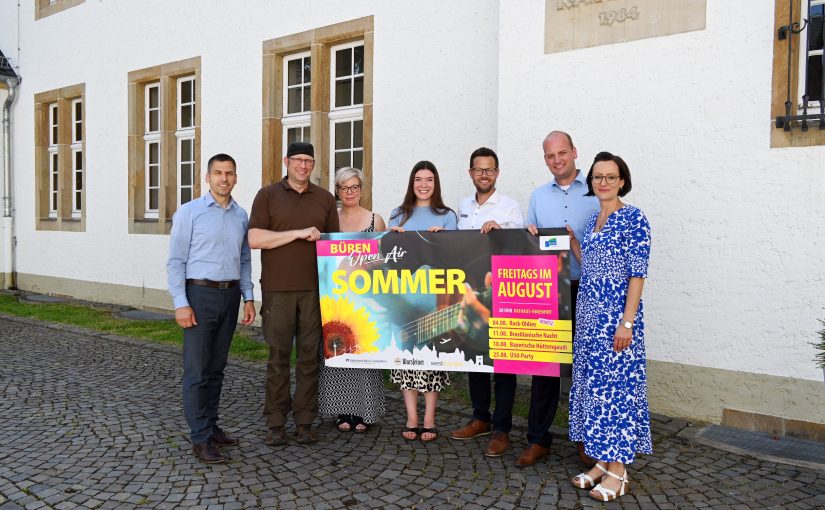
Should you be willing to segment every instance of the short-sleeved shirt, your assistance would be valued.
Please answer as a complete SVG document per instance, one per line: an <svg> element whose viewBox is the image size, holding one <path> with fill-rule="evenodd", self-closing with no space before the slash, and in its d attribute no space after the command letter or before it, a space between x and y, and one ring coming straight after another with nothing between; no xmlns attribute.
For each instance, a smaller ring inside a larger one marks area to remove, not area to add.
<svg viewBox="0 0 825 510"><path fill-rule="evenodd" d="M503 228L524 228L524 220L521 208L517 201L495 190L481 206L477 203L475 194L465 198L460 202L458 225L459 230L480 229L484 223L490 220L496 221Z"/></svg>
<svg viewBox="0 0 825 510"><path fill-rule="evenodd" d="M588 191L585 175L579 170L575 179L566 190L561 188L555 180L536 189L531 195L528 211L527 223L535 225L540 228L549 228L571 226L577 239L581 241L585 233L585 227L591 215L599 210L599 202L596 196L584 196ZM571 256L570 265L571 279L576 280L580 279L580 264Z"/></svg>
<svg viewBox="0 0 825 510"><path fill-rule="evenodd" d="M401 226L405 231L427 230L431 227L435 226L439 226L446 230L456 230L457 226L457 219L456 215L452 210L448 210L445 214L437 214L432 211L431 207L427 206L414 207L412 214L402 225L403 217L399 214L400 208L396 208L391 212L388 227Z"/></svg>
<svg viewBox="0 0 825 510"><path fill-rule="evenodd" d="M335 199L328 191L310 182L304 193L299 193L288 184L287 177L280 181L264 187L257 193L252 206L249 227L279 232L315 227L322 233L339 232L339 222ZM318 290L318 281L315 243L299 239L276 248L261 250L262 277L261 286L264 292Z"/></svg>

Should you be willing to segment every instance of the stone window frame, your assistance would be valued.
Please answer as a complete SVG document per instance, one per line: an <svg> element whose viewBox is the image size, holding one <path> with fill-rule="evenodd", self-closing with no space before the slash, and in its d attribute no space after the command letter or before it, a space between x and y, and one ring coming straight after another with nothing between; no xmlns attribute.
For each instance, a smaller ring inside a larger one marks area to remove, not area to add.
<svg viewBox="0 0 825 510"><path fill-rule="evenodd" d="M199 56L134 71L128 73L129 101L128 148L128 180L129 210L128 224L130 234L155 234L168 235L171 230L171 220L179 205L180 195L178 183L180 172L180 140L183 134L186 138L194 137L194 162L192 170L192 200L201 194L200 174L201 106L201 57ZM194 126L183 131L179 129L179 85L182 80L194 76L195 83ZM156 212L148 208L148 152L150 143L159 143L159 175L158 208ZM157 131L148 132L147 89L156 86L159 92L159 123Z"/></svg>
<svg viewBox="0 0 825 510"><path fill-rule="evenodd" d="M807 6L807 0L775 0L773 35L773 56L771 98L770 143L770 148L778 148L816 146L825 145L825 130L819 130L816 124L809 124L808 131L802 131L797 125L788 131L776 127L776 118L785 115L785 102L788 96L788 74L790 66L791 84L791 100L796 101L800 96L800 79L801 39L799 35L789 35L793 40L792 53L789 61L788 56L788 41L779 39L777 35L780 28L791 23L801 23L803 6ZM788 20L788 11L789 1L794 1L794 20Z"/></svg>
<svg viewBox="0 0 825 510"><path fill-rule="evenodd" d="M83 4L86 0L56 0L52 1L48 0L35 0L35 21L58 13L73 7Z"/></svg>
<svg viewBox="0 0 825 510"><path fill-rule="evenodd" d="M86 132L86 108L85 84L79 84L34 94L35 145L35 230L82 232L86 230L86 152L85 148ZM80 192L80 208L76 211L74 199L76 173L75 164L77 154L80 154L80 169L82 185ZM81 137L78 141L75 136L76 128L73 107L79 102L81 110ZM57 187L53 185L53 173L54 157L57 163L56 173ZM57 122L55 126L52 121L55 111ZM58 139L54 140L55 127ZM56 198L55 208L52 199Z"/></svg>
<svg viewBox="0 0 825 510"><path fill-rule="evenodd" d="M316 163L312 178L313 182L327 188L330 181L331 155L331 121L330 117L331 93L331 50L334 46L363 40L364 50L363 152L364 191L362 197L362 206L372 208L372 154L374 19L372 15L265 41L262 45L263 60L262 135L262 182L264 186L282 179L286 137L284 126L291 127L284 115L284 68L285 58L309 51L311 56L310 109L310 141L314 145Z"/></svg>

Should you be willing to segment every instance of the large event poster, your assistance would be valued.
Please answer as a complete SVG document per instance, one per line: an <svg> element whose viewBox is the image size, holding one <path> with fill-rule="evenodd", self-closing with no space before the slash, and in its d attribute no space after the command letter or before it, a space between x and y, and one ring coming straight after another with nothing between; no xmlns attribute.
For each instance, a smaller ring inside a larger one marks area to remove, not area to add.
<svg viewBox="0 0 825 510"><path fill-rule="evenodd" d="M444 370L559 376L560 364L572 364L572 312L569 273L569 238L565 229L541 229L536 237L523 230L495 230L486 235L475 231L346 233L324 234L317 244L324 355L327 367Z"/></svg>

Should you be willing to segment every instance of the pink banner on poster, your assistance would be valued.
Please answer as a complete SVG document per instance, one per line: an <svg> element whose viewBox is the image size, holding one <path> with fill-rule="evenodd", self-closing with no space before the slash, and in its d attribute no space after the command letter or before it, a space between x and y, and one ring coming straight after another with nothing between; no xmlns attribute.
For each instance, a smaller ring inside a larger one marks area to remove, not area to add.
<svg viewBox="0 0 825 510"><path fill-rule="evenodd" d="M523 374L556 377L560 377L560 367L559 363L548 362L540 363L529 361L522 361L495 359L493 363L495 373L500 373Z"/></svg>
<svg viewBox="0 0 825 510"><path fill-rule="evenodd" d="M558 320L558 273L558 255L495 255L491 258L492 274L493 306L492 316L498 318L516 318Z"/></svg>
<svg viewBox="0 0 825 510"><path fill-rule="evenodd" d="M364 239L362 240L320 240L316 242L316 252L318 257L333 256L349 256L353 254L368 255L378 255L380 251L379 239Z"/></svg>

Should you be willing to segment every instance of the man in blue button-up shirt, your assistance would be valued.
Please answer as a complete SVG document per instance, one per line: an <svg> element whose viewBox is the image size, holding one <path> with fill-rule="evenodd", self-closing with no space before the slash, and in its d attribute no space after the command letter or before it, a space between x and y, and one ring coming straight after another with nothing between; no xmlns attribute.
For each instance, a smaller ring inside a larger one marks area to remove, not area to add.
<svg viewBox="0 0 825 510"><path fill-rule="evenodd" d="M586 175L576 168L577 151L569 134L561 131L552 131L542 143L545 163L553 176L553 180L532 192L528 209L528 230L535 236L538 228L571 227L578 239L582 239L587 222L592 214L599 210L599 200L594 196L584 196L587 192ZM518 466L529 466L548 455L552 439L549 429L554 419L559 399L559 377L532 376L531 401L528 419L528 446L517 460ZM580 266L574 257L570 257L571 288L573 302L575 302L580 274ZM575 318L575 304L572 312Z"/></svg>
<svg viewBox="0 0 825 510"><path fill-rule="evenodd" d="M230 155L218 154L209 159L205 181L210 190L197 199L182 205L174 215L167 266L168 288L174 302L176 322L184 328L183 373L183 404L195 456L207 463L221 463L230 459L217 447L237 444L237 440L226 435L217 424L221 388L230 345L238 319L240 299L244 301L243 325L251 324L255 317L253 286L251 279L251 253L247 241L248 214L230 196L237 179L235 161Z"/></svg>

